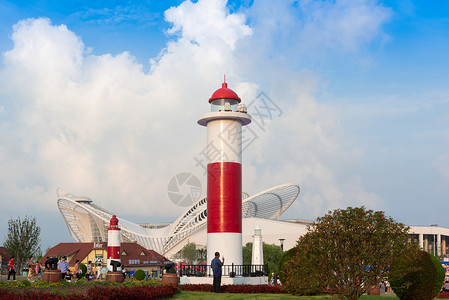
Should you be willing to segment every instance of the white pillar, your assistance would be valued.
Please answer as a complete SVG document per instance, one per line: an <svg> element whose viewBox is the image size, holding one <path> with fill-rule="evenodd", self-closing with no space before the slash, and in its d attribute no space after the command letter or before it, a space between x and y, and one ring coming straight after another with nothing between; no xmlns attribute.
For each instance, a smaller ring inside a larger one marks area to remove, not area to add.
<svg viewBox="0 0 449 300"><path fill-rule="evenodd" d="M446 256L447 252L446 254L446 238L442 236L442 255L445 256Z"/></svg>
<svg viewBox="0 0 449 300"><path fill-rule="evenodd" d="M440 257L441 255L441 234L437 234L437 244L436 242L437 249L436 254L437 252L437 257Z"/></svg>
<svg viewBox="0 0 449 300"><path fill-rule="evenodd" d="M419 245L421 249L424 249L424 242L423 233L419 233Z"/></svg>

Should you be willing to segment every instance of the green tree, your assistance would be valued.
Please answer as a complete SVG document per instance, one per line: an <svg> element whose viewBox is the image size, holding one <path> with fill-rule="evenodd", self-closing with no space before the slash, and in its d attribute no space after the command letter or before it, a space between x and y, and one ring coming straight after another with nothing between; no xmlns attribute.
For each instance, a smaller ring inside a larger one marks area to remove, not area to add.
<svg viewBox="0 0 449 300"><path fill-rule="evenodd" d="M197 257L199 262L205 262L206 260L207 252L207 248L205 247L200 247L202 248L197 249Z"/></svg>
<svg viewBox="0 0 449 300"><path fill-rule="evenodd" d="M37 248L34 254L34 257L36 261L40 261L43 257L43 254L40 246L38 247Z"/></svg>
<svg viewBox="0 0 449 300"><path fill-rule="evenodd" d="M25 216L23 220L19 217L16 219L10 219L8 222L8 235L6 241L4 242L4 246L8 253L16 257L16 262L18 267L19 273L21 273L22 267L28 260L30 256L35 255L40 245L40 227L37 225L36 218L32 217Z"/></svg>
<svg viewBox="0 0 449 300"><path fill-rule="evenodd" d="M409 271L418 252L418 245L408 241L408 227L385 216L383 212L367 210L363 207L359 208L348 208L344 210L338 209L316 220L315 224L308 226L308 233L300 237L296 246L297 250L292 259L284 263L286 276L283 285L292 294L321 293L333 293L343 299L358 299L369 287L378 285L381 280L398 278Z"/></svg>
<svg viewBox="0 0 449 300"><path fill-rule="evenodd" d="M188 263L192 264L197 255L196 246L196 245L197 244L188 242L181 250L181 254L183 259L185 259Z"/></svg>
<svg viewBox="0 0 449 300"><path fill-rule="evenodd" d="M242 247L242 255L243 263L244 265L248 265L251 264L252 258L252 242L247 242L245 246Z"/></svg>

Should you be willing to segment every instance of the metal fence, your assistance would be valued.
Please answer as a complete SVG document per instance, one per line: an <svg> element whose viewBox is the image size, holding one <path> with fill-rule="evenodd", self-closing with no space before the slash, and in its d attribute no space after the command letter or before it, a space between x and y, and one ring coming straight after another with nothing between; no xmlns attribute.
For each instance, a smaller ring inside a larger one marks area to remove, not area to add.
<svg viewBox="0 0 449 300"><path fill-rule="evenodd" d="M269 274L268 265L222 265L222 276L231 277L241 276L246 277L255 277L266 276ZM179 269L179 276L198 277L212 277L213 273L210 265L181 265Z"/></svg>

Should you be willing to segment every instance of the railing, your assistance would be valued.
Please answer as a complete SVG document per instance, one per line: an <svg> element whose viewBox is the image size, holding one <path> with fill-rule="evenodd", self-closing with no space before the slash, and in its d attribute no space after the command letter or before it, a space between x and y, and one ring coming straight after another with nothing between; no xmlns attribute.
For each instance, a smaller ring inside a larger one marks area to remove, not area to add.
<svg viewBox="0 0 449 300"><path fill-rule="evenodd" d="M239 276L246 277L255 277L266 276L269 274L268 265L222 265L222 276L233 277ZM179 268L179 276L198 277L212 277L213 273L210 265L181 265Z"/></svg>

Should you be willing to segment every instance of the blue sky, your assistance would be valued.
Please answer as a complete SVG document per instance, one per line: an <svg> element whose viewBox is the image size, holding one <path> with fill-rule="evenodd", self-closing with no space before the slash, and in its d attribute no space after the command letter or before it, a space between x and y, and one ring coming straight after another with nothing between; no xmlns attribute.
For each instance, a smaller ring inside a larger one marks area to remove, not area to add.
<svg viewBox="0 0 449 300"><path fill-rule="evenodd" d="M60 187L75 194L89 196L98 204L132 221L147 222L172 221L184 210L168 200L166 186L172 177L181 172L190 172L201 179L205 192L205 177L193 159L205 147L205 131L196 124L196 117L209 109L207 99L220 85L225 72L229 85L248 104L262 91L282 108L282 116L275 117L259 132L254 143L244 151L244 190L252 194L278 184L290 182L301 185L301 196L285 214L285 218L314 219L330 209L362 205L379 210L406 224L449 226L446 212L449 190L449 1L225 1L221 0L185 1L8 1L0 0L0 169L0 196L4 208L0 213L0 238L6 238L7 220L13 216L35 215L42 228L43 248L71 238L56 205L56 189Z"/></svg>

